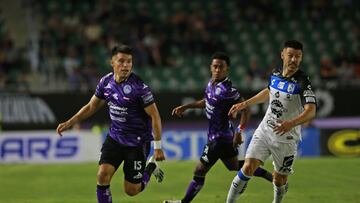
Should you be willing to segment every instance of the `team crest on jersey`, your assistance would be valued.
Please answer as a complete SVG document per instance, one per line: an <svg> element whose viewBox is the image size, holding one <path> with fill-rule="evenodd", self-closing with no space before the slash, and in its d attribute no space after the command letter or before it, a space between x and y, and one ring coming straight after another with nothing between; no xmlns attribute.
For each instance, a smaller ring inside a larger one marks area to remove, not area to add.
<svg viewBox="0 0 360 203"><path fill-rule="evenodd" d="M218 95L221 93L221 88L219 87L218 86L215 90L215 94Z"/></svg>
<svg viewBox="0 0 360 203"><path fill-rule="evenodd" d="M129 85L125 85L123 88L123 90L125 94L129 94L132 90L131 86Z"/></svg>

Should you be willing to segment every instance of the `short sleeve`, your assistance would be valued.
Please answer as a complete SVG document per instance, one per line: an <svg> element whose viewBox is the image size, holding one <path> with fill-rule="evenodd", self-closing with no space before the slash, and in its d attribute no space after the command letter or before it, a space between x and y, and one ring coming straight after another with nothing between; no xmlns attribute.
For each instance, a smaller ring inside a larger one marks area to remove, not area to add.
<svg viewBox="0 0 360 203"><path fill-rule="evenodd" d="M154 103L155 101L154 102L154 97L149 87L145 84L144 83L141 89L140 87L139 93L140 97L140 101L142 105L144 108Z"/></svg>
<svg viewBox="0 0 360 203"><path fill-rule="evenodd" d="M105 99L104 92L104 84L105 78L102 78L98 84L95 91L94 95L99 98L101 99Z"/></svg>
<svg viewBox="0 0 360 203"><path fill-rule="evenodd" d="M316 104L316 97L314 92L310 81L308 77L306 76L307 77L303 77L300 82L300 96L302 100L303 105L308 103L312 103Z"/></svg>

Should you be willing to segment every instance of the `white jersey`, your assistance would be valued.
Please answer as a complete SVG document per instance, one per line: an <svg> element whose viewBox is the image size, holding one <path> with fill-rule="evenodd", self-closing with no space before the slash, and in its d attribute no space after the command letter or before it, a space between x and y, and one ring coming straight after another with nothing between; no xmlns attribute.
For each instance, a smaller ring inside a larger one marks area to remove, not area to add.
<svg viewBox="0 0 360 203"><path fill-rule="evenodd" d="M299 125L295 127L288 132L281 136L278 135L273 132L273 128L277 125L279 120L283 121L292 119L296 117L303 112L303 105L308 103L312 103L316 104L316 98L314 93L310 82L308 77L302 70L298 70L292 77L288 78L283 77L279 70L275 70L270 77L268 88L269 88L269 105L265 115L257 130L262 131L264 135L270 136L271 140L279 142L285 142L287 143L295 141L301 140L301 126Z"/></svg>

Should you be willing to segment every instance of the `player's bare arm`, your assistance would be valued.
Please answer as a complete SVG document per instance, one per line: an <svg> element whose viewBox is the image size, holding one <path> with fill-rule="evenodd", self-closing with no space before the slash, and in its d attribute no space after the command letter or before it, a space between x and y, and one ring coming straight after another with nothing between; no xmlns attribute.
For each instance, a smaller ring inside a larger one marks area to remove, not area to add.
<svg viewBox="0 0 360 203"><path fill-rule="evenodd" d="M310 103L304 105L304 110L300 115L289 121L278 121L278 125L275 127L274 128L274 132L279 135L282 135L288 132L294 127L298 125L300 125L309 121L315 117L316 113L316 105L312 103Z"/></svg>
<svg viewBox="0 0 360 203"><path fill-rule="evenodd" d="M105 101L100 99L95 96L92 96L92 97L89 102L89 103L84 106L72 117L68 120L64 122L59 124L56 130L59 135L62 136L62 132L70 128L76 123L81 121L91 116L92 115L105 104Z"/></svg>
<svg viewBox="0 0 360 203"><path fill-rule="evenodd" d="M176 115L180 117L182 116L184 112L188 109L195 108L205 108L205 99L201 99L203 100L200 100L190 103L176 107L172 110L172 115Z"/></svg>
<svg viewBox="0 0 360 203"><path fill-rule="evenodd" d="M266 102L269 98L269 89L267 88L265 88L256 95L249 99L243 102L233 105L229 111L228 115L230 116L238 111L242 110L256 104L262 103Z"/></svg>
<svg viewBox="0 0 360 203"><path fill-rule="evenodd" d="M161 120L159 112L155 103L152 104L148 106L144 109L146 113L150 116L152 121L152 125L154 140L154 157L156 161L160 161L165 160L165 156L161 148L161 137L162 129Z"/></svg>
<svg viewBox="0 0 360 203"><path fill-rule="evenodd" d="M242 134L242 132L250 119L251 113L250 109L251 108L247 107L242 110L241 115L239 126L236 128L233 139L233 147L235 147L235 148L239 145L243 143ZM242 97L241 99L242 103L244 100Z"/></svg>

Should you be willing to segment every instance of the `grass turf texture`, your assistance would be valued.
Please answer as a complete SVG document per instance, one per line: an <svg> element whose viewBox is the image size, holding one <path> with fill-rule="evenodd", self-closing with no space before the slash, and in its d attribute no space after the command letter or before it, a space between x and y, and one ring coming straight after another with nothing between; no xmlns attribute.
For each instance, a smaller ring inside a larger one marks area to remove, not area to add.
<svg viewBox="0 0 360 203"><path fill-rule="evenodd" d="M45 165L26 165L22 164L8 165L0 165L0 202L15 203L83 203L96 202L96 180L97 164L93 163L83 164ZM360 202L360 178L359 174L360 168L360 158L347 158L342 159L330 158L302 159L297 160L295 164L295 174L289 177L289 191L284 199L285 203L338 203L349 202L353 203ZM144 192L134 197L127 196L123 191L123 176L122 168L119 168L112 181L111 189L113 197L113 202L132 203L159 203L166 199L178 199L182 198L188 185L192 178L192 174L196 161L168 161L161 164L166 174L164 181L160 184L152 180ZM236 172L229 172L219 161L208 174L203 188L194 200L193 203L220 203L225 201L229 186ZM272 184L261 178L253 178L249 184L247 189L241 197L241 202L249 202L256 203L271 202L273 194ZM264 167L271 170L272 166L269 160Z"/></svg>

